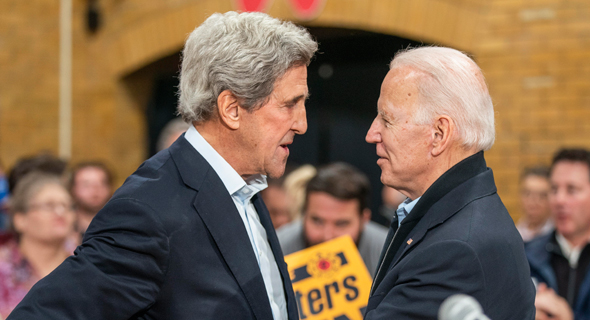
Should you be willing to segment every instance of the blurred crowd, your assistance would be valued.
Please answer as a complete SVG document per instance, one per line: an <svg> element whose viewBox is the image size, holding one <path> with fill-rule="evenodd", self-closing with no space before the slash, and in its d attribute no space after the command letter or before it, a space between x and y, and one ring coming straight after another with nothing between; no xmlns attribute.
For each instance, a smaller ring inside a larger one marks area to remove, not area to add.
<svg viewBox="0 0 590 320"><path fill-rule="evenodd" d="M0 167L0 316L6 317L36 282L49 273L75 251L91 221L113 194L113 174L103 162L96 161L71 164L48 153L20 159L11 169ZM549 165L526 168L520 178L520 192L522 215L515 226L522 236L533 279L537 286L537 298L536 303L538 319L569 319L590 317L590 161L590 151L583 149L564 149L557 152ZM283 250L286 255L344 235L349 235L357 246L370 274L374 274L387 233L387 228L372 221L369 198L371 186L366 175L348 163L331 163L320 167L308 165L288 169L281 179L268 179L268 186L262 193ZM378 213L391 221L406 196L388 186L379 186L382 190L382 203ZM164 150L189 127L176 119L162 131L158 149Z"/></svg>
<svg viewBox="0 0 590 320"><path fill-rule="evenodd" d="M9 170L0 172L1 197L0 262L0 316L6 317L36 282L48 274L70 256L81 242L84 234L91 220L112 195L112 174L105 164L97 161L80 163L71 166L66 161L49 154L41 154L21 159Z"/></svg>

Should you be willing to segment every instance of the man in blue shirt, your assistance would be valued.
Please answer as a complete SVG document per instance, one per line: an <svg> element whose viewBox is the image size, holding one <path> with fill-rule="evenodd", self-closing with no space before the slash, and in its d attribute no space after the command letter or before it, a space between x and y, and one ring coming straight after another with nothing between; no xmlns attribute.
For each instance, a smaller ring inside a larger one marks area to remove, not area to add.
<svg viewBox="0 0 590 320"><path fill-rule="evenodd" d="M466 55L454 49L437 47L424 47L402 51L396 55L382 84L376 117L366 136L367 142L376 144L377 163L382 169L381 182L396 189L409 198L399 207L390 227L372 288L365 319L437 319L437 312L442 302L451 295L461 293L473 296L482 306L485 313L492 319L534 319L534 290L524 252L523 242L497 193L491 169L487 168L483 153L494 144L494 110L483 75L477 65Z"/></svg>

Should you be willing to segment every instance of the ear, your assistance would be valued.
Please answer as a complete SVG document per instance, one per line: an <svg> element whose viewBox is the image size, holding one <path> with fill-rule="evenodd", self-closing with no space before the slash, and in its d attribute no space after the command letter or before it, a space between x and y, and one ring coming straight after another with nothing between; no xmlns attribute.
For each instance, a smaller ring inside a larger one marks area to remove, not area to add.
<svg viewBox="0 0 590 320"><path fill-rule="evenodd" d="M371 210L369 208L365 208L367 209L364 209L361 215L361 222L363 225L368 222L370 221L371 217Z"/></svg>
<svg viewBox="0 0 590 320"><path fill-rule="evenodd" d="M223 90L219 95L217 99L217 108L220 118L221 122L227 126L231 129L236 130L239 128L240 108L238 100L236 96L229 90Z"/></svg>
<svg viewBox="0 0 590 320"><path fill-rule="evenodd" d="M450 147L451 142L454 137L455 133L455 126L453 121L450 117L445 115L440 115L442 116L438 116L433 125L433 131L432 135L433 139L432 144L432 155L436 157L443 153L444 151Z"/></svg>

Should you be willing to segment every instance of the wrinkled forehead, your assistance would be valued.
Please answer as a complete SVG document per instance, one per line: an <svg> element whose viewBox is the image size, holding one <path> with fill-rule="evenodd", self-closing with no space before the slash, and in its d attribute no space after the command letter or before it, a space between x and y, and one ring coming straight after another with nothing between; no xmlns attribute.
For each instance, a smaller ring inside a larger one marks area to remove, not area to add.
<svg viewBox="0 0 590 320"><path fill-rule="evenodd" d="M415 102L419 97L419 82L425 75L417 71L406 68L404 69L393 69L388 72L382 84L379 100L379 108L383 113L384 109L408 107L413 106Z"/></svg>

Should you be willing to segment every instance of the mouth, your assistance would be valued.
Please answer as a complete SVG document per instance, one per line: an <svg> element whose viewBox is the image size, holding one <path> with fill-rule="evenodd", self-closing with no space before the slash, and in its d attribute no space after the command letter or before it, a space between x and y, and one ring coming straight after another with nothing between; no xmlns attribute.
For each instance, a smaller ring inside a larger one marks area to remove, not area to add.
<svg viewBox="0 0 590 320"><path fill-rule="evenodd" d="M285 151L288 153L289 153L289 147L288 147L291 143L292 145L292 142L288 142L286 143L280 144L280 147Z"/></svg>
<svg viewBox="0 0 590 320"><path fill-rule="evenodd" d="M384 160L382 161L387 161L388 159L387 157L382 155L378 153L377 152L377 156L380 158L376 161Z"/></svg>

